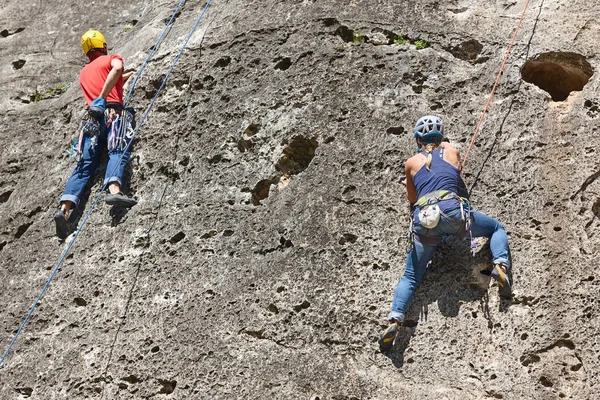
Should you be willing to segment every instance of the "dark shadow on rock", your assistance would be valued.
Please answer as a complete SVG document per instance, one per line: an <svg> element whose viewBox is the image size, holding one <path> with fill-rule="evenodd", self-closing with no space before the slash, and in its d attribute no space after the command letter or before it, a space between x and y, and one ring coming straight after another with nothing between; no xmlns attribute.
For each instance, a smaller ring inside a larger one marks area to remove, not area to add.
<svg viewBox="0 0 600 400"><path fill-rule="evenodd" d="M119 225L128 212L129 210L128 208L116 205L110 208L109 214L111 217L111 226L115 227Z"/></svg>
<svg viewBox="0 0 600 400"><path fill-rule="evenodd" d="M416 329L417 321L405 320L400 328L393 345L391 349L387 352L382 354L391 360L393 365L397 368L401 368L405 364L404 354ZM411 363L415 360L410 359L407 361Z"/></svg>
<svg viewBox="0 0 600 400"><path fill-rule="evenodd" d="M489 299L488 294L491 278L483 275L480 270L491 269L492 263L491 254L488 243L480 247L475 257L471 255L469 239L460 239L453 237L446 237L438 247L422 281L416 291L407 313L408 320L427 321L429 305L436 303L441 314L447 317L458 317L460 310L460 305L466 302L470 303L479 301L480 305L479 312L473 311L473 318L479 317L479 313L488 320L488 326L493 326L492 315L489 309ZM512 302L502 300L499 311L505 312Z"/></svg>

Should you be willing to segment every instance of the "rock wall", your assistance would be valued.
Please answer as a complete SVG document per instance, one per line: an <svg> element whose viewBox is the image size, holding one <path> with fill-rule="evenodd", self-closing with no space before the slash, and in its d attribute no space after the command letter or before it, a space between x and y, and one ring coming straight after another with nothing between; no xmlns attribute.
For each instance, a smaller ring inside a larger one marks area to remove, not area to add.
<svg viewBox="0 0 600 400"><path fill-rule="evenodd" d="M136 138L127 192L140 201L131 211L108 207L102 198L0 369L0 398L5 399L160 399L271 398L326 399L592 399L600 396L599 277L600 176L596 143L599 102L597 73L564 101L553 102L548 93L521 79L521 66L529 59L546 52L577 52L597 71L599 3L589 0L532 1L485 121L462 175L475 207L503 221L509 235L514 266L514 300L502 303L490 279L478 273L490 260L484 241L473 259L467 242L447 240L439 248L409 310L409 341L387 357L379 352L375 337L383 328L395 285L403 272L408 206L401 183L404 161L416 151L410 130L419 116L433 113L443 117L449 138L464 154L526 1L258 1L214 0ZM5 351L67 245L55 237L52 217L73 164L64 151L73 140L84 103L76 80L85 60L79 48L79 36L89 28L101 29L109 41L109 50L124 55L127 67L139 68L177 5L157 1L21 2L10 0L0 8L0 268L1 292L0 351ZM137 85L131 100L142 116L205 3L187 2ZM89 197L72 223L75 229L100 192L105 165L91 183Z"/></svg>

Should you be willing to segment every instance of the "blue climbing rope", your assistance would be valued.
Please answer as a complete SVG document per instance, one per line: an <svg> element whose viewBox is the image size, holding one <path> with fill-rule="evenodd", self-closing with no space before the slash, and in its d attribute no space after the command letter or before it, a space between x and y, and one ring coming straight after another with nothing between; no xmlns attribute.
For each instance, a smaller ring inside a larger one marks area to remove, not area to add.
<svg viewBox="0 0 600 400"><path fill-rule="evenodd" d="M82 231L87 221L97 204L108 184L106 182L76 231L72 239L63 253L58 262L52 271L42 290L29 311L0 360L0 367L7 357L11 349L30 318L35 308L40 301L52 280L58 271L76 240L79 235ZM123 152L124 154L130 146L160 93L186 47L191 37L202 19L212 0L208 0L176 57L161 84L147 108Z"/></svg>
<svg viewBox="0 0 600 400"><path fill-rule="evenodd" d="M181 0L177 7L173 13L169 21L166 25L154 46L144 62L140 68L137 72L135 76L132 84L125 99L123 108L126 108L133 91L138 80L149 61L154 54L157 50L166 32L170 27L181 7L186 0Z"/></svg>

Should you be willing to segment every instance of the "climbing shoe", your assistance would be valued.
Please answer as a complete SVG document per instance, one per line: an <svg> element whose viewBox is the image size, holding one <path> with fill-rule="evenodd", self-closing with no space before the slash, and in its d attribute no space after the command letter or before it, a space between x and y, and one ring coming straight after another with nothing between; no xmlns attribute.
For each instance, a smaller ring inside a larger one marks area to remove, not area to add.
<svg viewBox="0 0 600 400"><path fill-rule="evenodd" d="M399 331L400 322L393 320L390 323L390 324L386 330L380 335L378 342L382 353L385 353L391 350L394 344L397 335Z"/></svg>
<svg viewBox="0 0 600 400"><path fill-rule="evenodd" d="M492 278L496 280L498 284L500 297L507 299L511 299L512 295L510 279L507 273L507 267L500 264L496 264L491 272Z"/></svg>
<svg viewBox="0 0 600 400"><path fill-rule="evenodd" d="M115 193L117 194L108 193L105 198L106 204L111 205L117 205L129 208L135 206L138 202L128 197L121 192Z"/></svg>
<svg viewBox="0 0 600 400"><path fill-rule="evenodd" d="M54 219L56 227L56 235L61 239L65 239L68 235L69 228L65 214L64 210L61 209L55 213Z"/></svg>

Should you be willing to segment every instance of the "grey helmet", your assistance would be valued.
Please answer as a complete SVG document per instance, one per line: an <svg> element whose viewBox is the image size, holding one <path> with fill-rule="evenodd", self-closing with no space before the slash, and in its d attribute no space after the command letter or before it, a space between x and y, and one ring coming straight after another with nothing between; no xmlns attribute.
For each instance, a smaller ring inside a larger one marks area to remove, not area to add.
<svg viewBox="0 0 600 400"><path fill-rule="evenodd" d="M444 126L442 121L439 117L435 116L428 115L420 118L417 122L414 129L414 135L415 139L423 139L435 137L444 138Z"/></svg>

